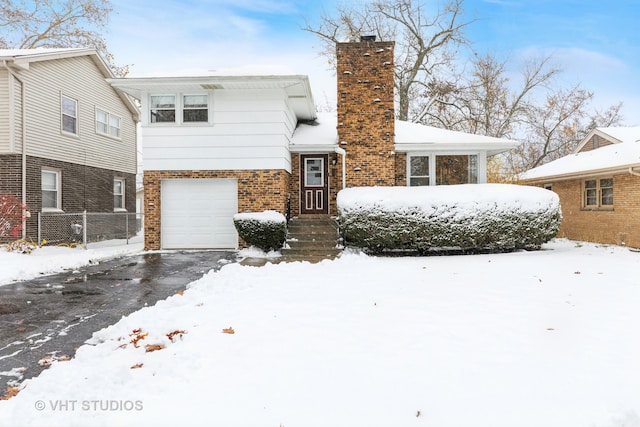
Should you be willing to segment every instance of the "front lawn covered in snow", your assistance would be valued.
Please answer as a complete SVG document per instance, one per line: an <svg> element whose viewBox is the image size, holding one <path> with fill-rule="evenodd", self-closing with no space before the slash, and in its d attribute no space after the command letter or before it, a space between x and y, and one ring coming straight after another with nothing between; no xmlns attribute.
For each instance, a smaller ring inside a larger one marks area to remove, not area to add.
<svg viewBox="0 0 640 427"><path fill-rule="evenodd" d="M68 362L58 362L34 380L27 380L25 389L8 401L0 401L0 425L19 426L293 426L566 427L640 427L640 278L640 254L623 248L554 240L538 251L459 256L380 258L346 252L340 259L313 264L298 262L252 267L231 263L191 284L187 291L132 314L100 332Z"/></svg>
<svg viewBox="0 0 640 427"><path fill-rule="evenodd" d="M420 253L452 249L465 250L506 251L517 249L534 249L553 238L559 230L561 219L560 203L557 194L537 187L501 184L469 184L463 185L411 187L371 187L349 188L340 191L337 198L340 228L345 245L361 248L370 253L379 253L387 251L416 251Z"/></svg>

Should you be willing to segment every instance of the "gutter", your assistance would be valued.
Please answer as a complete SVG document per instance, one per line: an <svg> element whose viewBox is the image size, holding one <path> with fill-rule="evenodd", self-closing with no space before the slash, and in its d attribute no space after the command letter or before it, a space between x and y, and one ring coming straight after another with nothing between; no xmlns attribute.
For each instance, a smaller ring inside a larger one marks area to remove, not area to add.
<svg viewBox="0 0 640 427"><path fill-rule="evenodd" d="M346 150L340 147L336 146L334 148L334 152L340 155L341 155L342 161L342 189L346 188Z"/></svg>
<svg viewBox="0 0 640 427"><path fill-rule="evenodd" d="M22 128L21 143L22 150L21 155L21 165L22 163L21 172L21 201L24 207L26 204L26 183L27 175L26 166L27 150L26 137L27 133L26 118L26 106L25 87L24 83L9 66L6 60L3 60L2 66L10 73L12 77L20 83L21 109L21 124ZM26 217L31 214L23 209L22 222L22 239L26 239Z"/></svg>
<svg viewBox="0 0 640 427"><path fill-rule="evenodd" d="M635 171L634 172L633 167L629 167L628 171L629 173L630 174L636 176L640 176L640 172Z"/></svg>

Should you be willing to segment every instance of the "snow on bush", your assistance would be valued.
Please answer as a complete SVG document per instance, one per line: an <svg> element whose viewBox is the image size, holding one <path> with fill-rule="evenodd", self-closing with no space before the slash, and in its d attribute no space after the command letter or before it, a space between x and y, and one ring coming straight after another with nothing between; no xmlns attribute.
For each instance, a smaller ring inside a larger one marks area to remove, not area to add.
<svg viewBox="0 0 640 427"><path fill-rule="evenodd" d="M233 216L234 224L239 235L247 244L257 247L267 252L271 250L279 250L284 244L286 237L286 220L285 216L275 211L270 210L256 213L240 213Z"/></svg>
<svg viewBox="0 0 640 427"><path fill-rule="evenodd" d="M473 250L495 250L534 249L553 238L557 233L561 220L561 210L557 193L537 187L502 184L467 184L463 185L412 187L366 187L345 189L339 192L337 200L341 232L346 245L359 247L371 253L396 250L426 252L432 250L452 249Z"/></svg>

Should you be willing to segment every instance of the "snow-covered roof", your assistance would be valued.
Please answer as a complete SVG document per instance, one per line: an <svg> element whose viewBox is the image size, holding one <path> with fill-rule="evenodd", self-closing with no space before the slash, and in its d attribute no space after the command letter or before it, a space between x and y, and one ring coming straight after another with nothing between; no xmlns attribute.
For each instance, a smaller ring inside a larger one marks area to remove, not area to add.
<svg viewBox="0 0 640 427"><path fill-rule="evenodd" d="M630 168L640 168L640 127L615 127L611 128L596 128L600 132L614 138L619 142L592 150L569 155L525 172L520 178L525 181L532 181L570 179L586 175L592 175L610 173L617 171L624 171ZM589 140L590 136L584 139Z"/></svg>
<svg viewBox="0 0 640 427"><path fill-rule="evenodd" d="M395 125L395 138L396 150L402 152L407 151L426 150L430 151L435 150L467 150L471 149L486 150L491 155L510 150L521 143L517 141L503 138L498 138L443 129L405 121L396 120Z"/></svg>
<svg viewBox="0 0 640 427"><path fill-rule="evenodd" d="M631 127L625 126L621 126L617 127L597 127L591 130L590 132L581 142L576 148L574 152L576 153L580 152L583 147L591 141L593 136L597 135L615 143L634 142L640 140L640 126L635 126Z"/></svg>
<svg viewBox="0 0 640 427"><path fill-rule="evenodd" d="M496 154L514 148L520 142L507 139L490 137L447 130L425 125L395 120L395 149L400 152L420 151L455 150L487 150L488 154ZM319 113L315 123L301 123L296 130L291 141L291 149L295 152L302 152L317 149L331 150L338 143L337 136L337 118L335 113Z"/></svg>

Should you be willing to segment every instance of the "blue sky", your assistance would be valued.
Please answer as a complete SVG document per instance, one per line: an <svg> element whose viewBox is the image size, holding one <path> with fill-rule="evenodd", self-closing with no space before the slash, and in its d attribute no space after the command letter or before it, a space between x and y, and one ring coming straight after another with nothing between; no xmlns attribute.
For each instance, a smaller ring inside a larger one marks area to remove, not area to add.
<svg viewBox="0 0 640 427"><path fill-rule="evenodd" d="M272 69L275 73L309 74L316 104L335 104L335 79L324 58L320 57L318 38L301 30L305 19L312 21L323 10L332 11L337 2L358 4L363 0L331 0L314 2L289 0L112 0L114 11L107 36L110 50L116 57L117 62L131 64L131 75L189 74L198 71L252 66L248 69ZM602 108L620 101L624 102L623 113L626 125L640 125L640 33L636 30L637 18L640 14L640 0L464 0L466 18L477 20L467 28L467 35L475 49L480 52L490 52L508 60L515 67L530 56L552 54L556 65L564 70L562 78L566 84L581 83L583 87L595 93L594 106Z"/></svg>

